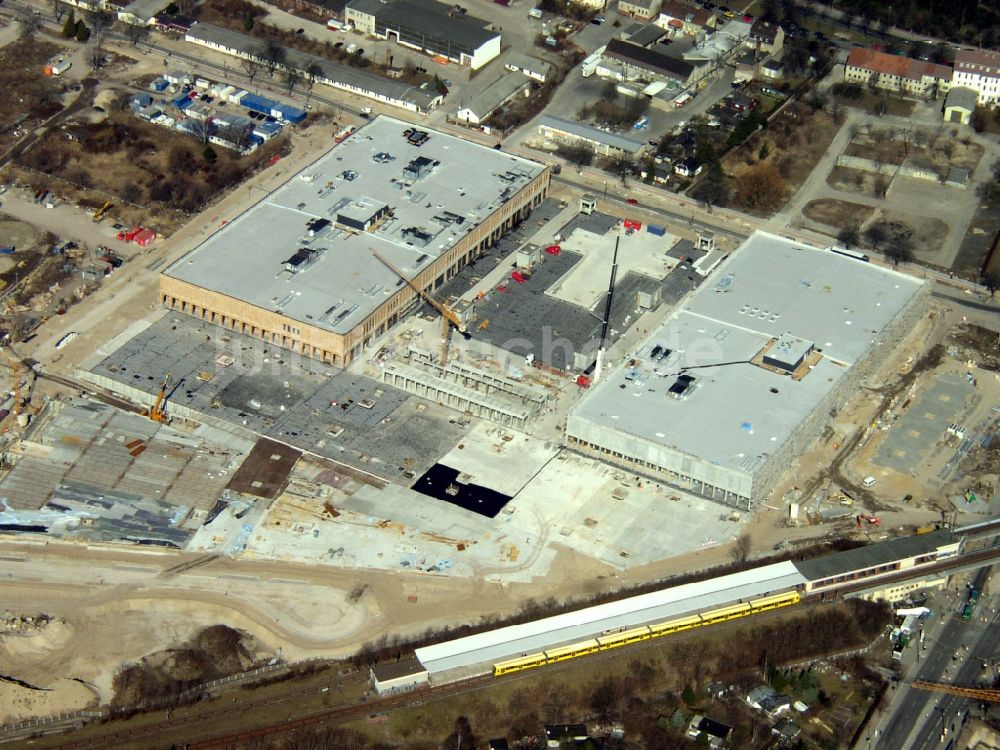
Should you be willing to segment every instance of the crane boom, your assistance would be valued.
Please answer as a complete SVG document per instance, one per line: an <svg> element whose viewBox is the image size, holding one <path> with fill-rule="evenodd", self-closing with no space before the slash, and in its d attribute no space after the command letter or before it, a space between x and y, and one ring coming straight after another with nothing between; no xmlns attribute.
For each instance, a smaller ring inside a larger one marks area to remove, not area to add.
<svg viewBox="0 0 1000 750"><path fill-rule="evenodd" d="M466 325L455 312L422 289L408 278L397 268L373 248L371 248L372 254L382 263L402 280L425 301L429 304L461 333L466 333Z"/></svg>
<svg viewBox="0 0 1000 750"><path fill-rule="evenodd" d="M992 689L965 687L944 683L938 683L923 681L913 681L912 687L918 689L930 691L939 692L991 702L1000 703L1000 690Z"/></svg>
<svg viewBox="0 0 1000 750"><path fill-rule="evenodd" d="M153 421L162 423L167 421L166 408L167 390L169 387L171 379L171 373L167 372L165 376L154 404L149 410L147 416Z"/></svg>

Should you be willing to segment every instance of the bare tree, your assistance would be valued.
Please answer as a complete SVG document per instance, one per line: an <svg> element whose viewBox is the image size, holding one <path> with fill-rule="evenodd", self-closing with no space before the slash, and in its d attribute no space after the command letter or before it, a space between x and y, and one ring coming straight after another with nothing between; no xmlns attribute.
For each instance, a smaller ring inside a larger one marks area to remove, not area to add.
<svg viewBox="0 0 1000 750"><path fill-rule="evenodd" d="M880 173L876 173L873 179L872 191L875 198L884 198L889 187L889 181L887 177Z"/></svg>
<svg viewBox="0 0 1000 750"><path fill-rule="evenodd" d="M302 80L302 76L300 72L294 68L290 68L284 72L288 93L291 94L297 84L298 85Z"/></svg>
<svg viewBox="0 0 1000 750"><path fill-rule="evenodd" d="M740 534L735 539L730 553L734 562L741 563L746 561L749 557L752 547L752 539L749 532L745 531Z"/></svg>
<svg viewBox="0 0 1000 750"><path fill-rule="evenodd" d="M125 36L129 40L133 47L137 47L139 43L148 40L149 36L149 31L147 27L139 24L123 23L123 31Z"/></svg>
<svg viewBox="0 0 1000 750"><path fill-rule="evenodd" d="M266 68L270 77L273 77L275 70L284 64L286 57L285 49L276 40L268 40L263 51L262 57L264 65Z"/></svg>
<svg viewBox="0 0 1000 750"><path fill-rule="evenodd" d="M102 46L94 40L93 42L89 43L86 49L86 58L92 70L96 71L104 65L104 56Z"/></svg>
<svg viewBox="0 0 1000 750"><path fill-rule="evenodd" d="M250 51L251 57L243 58L241 62L242 67L252 87L252 85L254 80L259 73L261 68L261 62L256 58L257 53Z"/></svg>
<svg viewBox="0 0 1000 750"><path fill-rule="evenodd" d="M313 87L316 80L323 75L323 69L317 62L313 61L307 67L305 71L305 78L308 87L307 100L307 104L311 97Z"/></svg>
<svg viewBox="0 0 1000 750"><path fill-rule="evenodd" d="M61 23L62 19L67 11L69 6L68 6L61 0L50 0L51 7L54 21L57 23Z"/></svg>
<svg viewBox="0 0 1000 750"><path fill-rule="evenodd" d="M222 139L232 144L238 150L242 152L250 142L251 129L245 125L231 124L219 129L219 135Z"/></svg>
<svg viewBox="0 0 1000 750"><path fill-rule="evenodd" d="M212 132L209 120L200 120L189 117L189 130L198 140L203 146L209 143Z"/></svg>
<svg viewBox="0 0 1000 750"><path fill-rule="evenodd" d="M92 40L98 47L101 47L115 20L112 14L102 11L98 11L87 14L87 25L91 28Z"/></svg>
<svg viewBox="0 0 1000 750"><path fill-rule="evenodd" d="M37 32L41 25L40 15L29 5L23 5L17 12L15 18L23 36L30 37Z"/></svg>

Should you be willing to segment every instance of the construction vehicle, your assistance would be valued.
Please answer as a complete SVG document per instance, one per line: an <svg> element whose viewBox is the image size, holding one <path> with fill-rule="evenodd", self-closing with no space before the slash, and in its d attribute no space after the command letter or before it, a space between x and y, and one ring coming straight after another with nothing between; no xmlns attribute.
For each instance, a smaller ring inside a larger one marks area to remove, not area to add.
<svg viewBox="0 0 1000 750"><path fill-rule="evenodd" d="M478 330L481 331L488 329L489 325L490 325L490 321L489 319L485 319L478 325Z"/></svg>
<svg viewBox="0 0 1000 750"><path fill-rule="evenodd" d="M995 689L968 687L959 686L947 683L939 683L923 681L914 681L911 686L917 689L944 693L989 702L1000 703L1000 689Z"/></svg>
<svg viewBox="0 0 1000 750"><path fill-rule="evenodd" d="M113 205L111 200L106 200L104 204L94 213L93 218L93 222L100 222L104 217L107 212Z"/></svg>
<svg viewBox="0 0 1000 750"><path fill-rule="evenodd" d="M874 516L862 515L857 515L856 518L857 527L861 529L862 522L866 522L868 525L875 526L879 526L881 523L880 518Z"/></svg>
<svg viewBox="0 0 1000 750"><path fill-rule="evenodd" d="M167 393L171 380L171 372L165 375L156 399L152 407L146 411L146 415L153 421L160 423L165 423L167 419L166 409Z"/></svg>
<svg viewBox="0 0 1000 750"><path fill-rule="evenodd" d="M104 204L99 208L95 212L93 216L93 222L100 222L111 208L113 204L111 200L106 200Z"/></svg>
<svg viewBox="0 0 1000 750"><path fill-rule="evenodd" d="M460 316L449 306L440 302L409 279L397 268L374 249L370 248L373 255L403 281L421 298L429 304L441 315L441 338L440 363L443 367L447 363L450 338L450 326L454 326L462 335L467 336L467 326Z"/></svg>

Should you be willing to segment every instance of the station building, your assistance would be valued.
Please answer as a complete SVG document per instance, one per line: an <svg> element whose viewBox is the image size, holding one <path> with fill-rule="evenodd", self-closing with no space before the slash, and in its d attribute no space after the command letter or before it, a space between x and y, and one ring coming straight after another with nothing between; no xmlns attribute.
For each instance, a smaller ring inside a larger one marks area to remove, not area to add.
<svg viewBox="0 0 1000 750"><path fill-rule="evenodd" d="M396 323L418 300L416 293L378 257L382 256L415 285L432 293L532 211L548 194L550 174L545 165L385 116L378 116L170 266L161 275L159 293L164 306L338 367L351 363L371 341Z"/></svg>
<svg viewBox="0 0 1000 750"><path fill-rule="evenodd" d="M862 379L873 371L922 313L925 283L887 268L757 231L715 271L715 284L706 284L580 401L567 419L567 446L632 471L744 510L752 510L853 395Z"/></svg>

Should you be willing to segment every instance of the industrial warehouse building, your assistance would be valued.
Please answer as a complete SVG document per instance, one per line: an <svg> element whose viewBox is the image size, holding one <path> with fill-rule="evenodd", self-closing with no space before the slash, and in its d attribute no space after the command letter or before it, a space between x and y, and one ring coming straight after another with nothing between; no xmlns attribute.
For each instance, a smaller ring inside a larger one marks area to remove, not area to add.
<svg viewBox="0 0 1000 750"><path fill-rule="evenodd" d="M170 308L339 367L352 362L370 341L396 323L416 299L416 294L374 254L379 254L421 288L433 291L481 253L547 196L550 171L542 164L381 115L374 119L165 270L160 279L160 300Z"/></svg>
<svg viewBox="0 0 1000 750"><path fill-rule="evenodd" d="M490 29L487 21L473 17L457 7L432 0L351 0L345 8L345 20L362 33L382 39L395 39L396 43L432 55L441 56L461 65L468 65L474 70L478 70L500 54L501 46L501 34Z"/></svg>
<svg viewBox="0 0 1000 750"><path fill-rule="evenodd" d="M820 434L828 419L850 399L862 378L869 374L920 316L926 284L894 271L758 231L715 272L716 283L703 286L634 353L585 397L567 418L566 439L568 447L735 507L753 509L806 447Z"/></svg>

